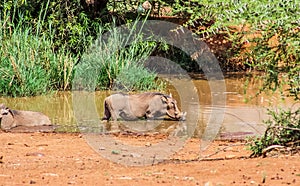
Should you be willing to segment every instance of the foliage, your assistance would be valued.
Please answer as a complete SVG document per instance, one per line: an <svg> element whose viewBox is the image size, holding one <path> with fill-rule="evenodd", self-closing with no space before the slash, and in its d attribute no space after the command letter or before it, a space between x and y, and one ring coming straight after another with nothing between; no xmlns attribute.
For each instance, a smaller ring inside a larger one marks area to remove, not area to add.
<svg viewBox="0 0 300 186"><path fill-rule="evenodd" d="M189 1L175 0L174 13L183 16L188 20L184 25L196 29L196 33L204 37L210 37L215 34L224 35L231 43L231 48L228 48L227 59L233 62L237 59L241 59L246 66L251 70L261 71L264 74L256 77L262 79L264 82L258 94L264 91L280 91L283 96L292 96L295 100L299 100L300 86L300 43L299 39L300 35L300 7L298 2L293 0L276 0L272 1L266 0L261 1L253 0L241 0L237 1L233 0L211 0L213 1L193 0ZM299 135L294 135L300 131L293 131L286 128L300 128L299 117L299 110L293 113L289 110L280 110L280 113L269 112L272 120L266 121L268 128L265 135L260 139L255 140L251 147L255 155L262 154L262 149L270 145L276 144L285 145L289 142L299 139Z"/></svg>
<svg viewBox="0 0 300 186"><path fill-rule="evenodd" d="M6 34L4 29L0 26L0 36L1 40L0 47L1 47L0 54L0 75L1 79L0 84L0 91L1 95L10 96L30 96L47 93L52 89L60 89L64 90L68 88L70 83L74 64L76 58L68 52L61 50L54 52L53 47L53 42L47 38L44 34L34 35L32 33L32 28L28 27L23 27L20 22L19 27L12 27L12 34ZM0 21L1 25L5 24L2 19Z"/></svg>
<svg viewBox="0 0 300 186"><path fill-rule="evenodd" d="M143 42L143 38L141 34L133 35L127 33L134 33L136 28L134 26L128 29L128 32L124 33L115 27L106 28L110 32L100 35L99 37L83 55L79 64L76 68L76 76L74 89L85 89L89 90L100 89L112 89L129 91L144 90L159 89L163 86L162 82L156 80L157 75L155 73L147 71L144 66L143 61L151 54L157 43L148 41ZM133 38L132 42L127 44L127 38Z"/></svg>
<svg viewBox="0 0 300 186"><path fill-rule="evenodd" d="M251 68L265 72L265 75L263 76L264 84L260 91L269 90L275 91L276 90L280 90L282 94L289 96L293 96L295 100L299 100L300 82L300 44L299 42L300 32L295 30L297 28L283 27L278 25L276 26L272 24L267 24L268 31L261 32L261 38L254 38L252 41L256 43L256 46L253 46L252 51L248 53L249 56L252 60L247 63ZM289 87L285 90L284 87Z"/></svg>
<svg viewBox="0 0 300 186"><path fill-rule="evenodd" d="M92 4L89 4L88 1L74 0L63 1L55 0L29 0L25 1L21 0L4 0L4 2L0 4L0 17L4 20L9 20L12 25L18 24L21 20L23 24L31 27L33 33L40 33L42 32L48 35L52 39L55 49L63 47L67 50L77 54L84 51L97 34L99 24L106 21L102 16L106 13L106 6L107 0L102 0L96 1ZM7 25L3 25L8 29L13 29ZM42 8L44 14L40 14Z"/></svg>
<svg viewBox="0 0 300 186"><path fill-rule="evenodd" d="M229 56L233 58L235 57L242 58L247 66L253 69L265 72L265 76L262 76L265 83L260 90L276 90L286 83L289 87L289 94L298 99L300 89L299 80L300 76L299 72L300 64L300 45L299 40L300 8L299 4L292 0L287 0L283 1L279 0L272 1L266 0L261 1L251 0L252 1L245 0L237 1L229 0L221 1L217 0L209 1L195 0L189 1L175 0L174 11L175 15L180 15L186 17L187 21L184 26L197 27L196 33L205 36L210 36L213 34L226 34L227 39L231 41L232 44ZM280 73L284 73L282 81L279 77Z"/></svg>
<svg viewBox="0 0 300 186"><path fill-rule="evenodd" d="M163 83L157 86L156 74L148 72L144 67L142 62L152 51L156 44L153 42L142 42L142 37L138 35L134 42L123 48L117 48L123 45L122 34L113 31L107 43L96 42L88 49L97 34L103 34L105 26L100 26L103 22L95 17L102 15L101 11L98 10L93 12L93 8L89 7L85 5L86 1L71 0L66 2L45 0L29 1L7 0L0 7L1 12L0 17L1 28L0 29L1 46L0 57L0 91L1 95L12 96L32 96L47 93L52 90L70 90L73 79L74 69L83 74L85 78L90 78L88 82L97 81L96 89L107 89L116 88L127 90L141 90L158 89L162 87ZM90 72L97 69L97 77L91 76ZM97 4L100 2L94 2L93 7L97 5L104 6ZM81 58L80 62L77 60L79 55ZM76 69L75 63L79 64ZM105 11L105 5L102 9ZM81 55L86 50L88 51Z"/></svg>
<svg viewBox="0 0 300 186"><path fill-rule="evenodd" d="M55 49L55 45L53 39L53 34L42 32L41 28L44 26L44 17L47 7L43 8L37 13L39 18L36 20L35 24L27 24L26 17L21 17L22 13L18 15L18 19L13 19L17 16L17 11L16 7L23 3L19 1L5 1L1 8L4 7L0 21L1 26L0 29L1 46L0 55L0 75L1 79L0 84L0 94L6 96L32 96L47 93L52 90L65 90L70 88L70 83L72 79L72 73L76 57L72 54L64 49ZM13 20L18 20L18 22L13 22Z"/></svg>
<svg viewBox="0 0 300 186"><path fill-rule="evenodd" d="M272 118L264 122L268 125L264 135L261 138L253 139L249 145L251 151L253 152L251 156L259 156L265 153L265 149L274 145L278 145L286 147L290 147L292 150L297 148L300 144L300 110L299 107L296 111L286 110L288 111L280 110L278 113L274 111L269 110L269 114Z"/></svg>

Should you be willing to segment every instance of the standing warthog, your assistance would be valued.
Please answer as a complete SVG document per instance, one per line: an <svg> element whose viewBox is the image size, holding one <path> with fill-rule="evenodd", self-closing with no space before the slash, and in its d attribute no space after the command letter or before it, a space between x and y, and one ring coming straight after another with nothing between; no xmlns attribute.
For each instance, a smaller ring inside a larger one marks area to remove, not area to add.
<svg viewBox="0 0 300 186"><path fill-rule="evenodd" d="M139 118L152 119L167 115L171 118L177 120L185 120L186 112L184 113L179 110L175 99L173 99L171 95L167 95L160 93L145 93L133 95L129 95L121 93L117 93L110 96L105 99L104 104L104 116L101 120L108 120L111 118L114 120L120 119L129 120L135 120Z"/></svg>
<svg viewBox="0 0 300 186"><path fill-rule="evenodd" d="M51 122L49 118L45 115L39 112L27 111L16 110L12 110L7 107L3 104L0 104L0 121L1 129L4 130L9 130L16 127L22 126L29 127L42 126L46 126L51 125Z"/></svg>

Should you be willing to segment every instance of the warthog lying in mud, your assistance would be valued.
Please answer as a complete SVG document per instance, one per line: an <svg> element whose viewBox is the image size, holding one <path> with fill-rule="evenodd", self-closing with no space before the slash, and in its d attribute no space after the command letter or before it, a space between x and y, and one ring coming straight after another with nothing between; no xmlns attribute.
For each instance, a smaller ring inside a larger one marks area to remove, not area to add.
<svg viewBox="0 0 300 186"><path fill-rule="evenodd" d="M10 109L3 104L0 104L0 121L1 129L6 131L20 126L28 127L45 126L50 126L52 125L50 119L45 115L43 113L30 111L14 110Z"/></svg>
<svg viewBox="0 0 300 186"><path fill-rule="evenodd" d="M160 93L152 93L148 92L150 93L146 93L131 95L120 93L115 94L111 95L105 99L104 104L104 116L101 120L109 120L111 117L115 122L117 119L132 120L136 120L140 118L150 119L154 119L163 116L168 116L173 119L178 120L185 120L186 112L181 112L178 107L175 99L171 95L167 95Z"/></svg>

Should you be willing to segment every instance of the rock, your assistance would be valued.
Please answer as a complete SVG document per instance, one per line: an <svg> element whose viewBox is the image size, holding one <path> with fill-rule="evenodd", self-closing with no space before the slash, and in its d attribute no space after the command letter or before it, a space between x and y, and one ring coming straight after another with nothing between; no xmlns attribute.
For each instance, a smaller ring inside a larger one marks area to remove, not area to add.
<svg viewBox="0 0 300 186"><path fill-rule="evenodd" d="M30 153L26 153L26 156L36 156L41 157L46 156L42 153L38 152L34 152Z"/></svg>
<svg viewBox="0 0 300 186"><path fill-rule="evenodd" d="M255 184L256 182L252 180L251 182L250 180L250 184Z"/></svg>
<svg viewBox="0 0 300 186"><path fill-rule="evenodd" d="M206 186L211 186L214 185L210 182L207 182L203 185Z"/></svg>
<svg viewBox="0 0 300 186"><path fill-rule="evenodd" d="M58 177L59 175L55 173L44 173L41 175L45 176Z"/></svg>
<svg viewBox="0 0 300 186"><path fill-rule="evenodd" d="M150 147L152 144L149 142L148 141L145 145L146 147Z"/></svg>
<svg viewBox="0 0 300 186"><path fill-rule="evenodd" d="M110 153L117 155L121 154L120 153L120 151L116 150L112 150L112 152Z"/></svg>
<svg viewBox="0 0 300 186"><path fill-rule="evenodd" d="M104 147L99 147L99 150L106 150L106 148Z"/></svg>
<svg viewBox="0 0 300 186"><path fill-rule="evenodd" d="M123 176L117 179L124 180L132 180L134 178L127 176Z"/></svg>
<svg viewBox="0 0 300 186"><path fill-rule="evenodd" d="M30 180L29 184L36 184L36 181L32 180Z"/></svg>
<svg viewBox="0 0 300 186"><path fill-rule="evenodd" d="M183 180L187 180L190 181L194 180L194 177L185 176L184 175Z"/></svg>
<svg viewBox="0 0 300 186"><path fill-rule="evenodd" d="M141 157L143 155L136 153L132 153L131 152L130 157L137 158Z"/></svg>
<svg viewBox="0 0 300 186"><path fill-rule="evenodd" d="M225 159L232 159L236 157L236 155L227 155L226 154Z"/></svg>

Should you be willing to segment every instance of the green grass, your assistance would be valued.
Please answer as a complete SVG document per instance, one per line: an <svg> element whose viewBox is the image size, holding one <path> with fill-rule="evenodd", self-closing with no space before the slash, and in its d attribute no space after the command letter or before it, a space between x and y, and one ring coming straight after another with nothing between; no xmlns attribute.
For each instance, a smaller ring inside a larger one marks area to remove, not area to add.
<svg viewBox="0 0 300 186"><path fill-rule="evenodd" d="M92 90L97 89L101 90L105 89L109 89L126 91L149 90L159 90L163 88L164 84L162 81L157 80L157 76L155 72L150 72L145 68L143 63L150 55L156 45L156 42L143 41L142 34L139 33L133 37L130 35L124 35L121 31L114 27L110 27L108 33L99 36L98 40L93 43L88 50L83 55L79 64L76 68L76 73L75 78L74 89L81 89ZM132 28L128 28L128 33L134 33L135 29L134 25ZM127 38L131 36L134 40L127 45ZM103 30L99 33L104 33Z"/></svg>
<svg viewBox="0 0 300 186"><path fill-rule="evenodd" d="M82 79L79 85L89 90L115 89L127 91L162 89L164 83L158 80L155 73L147 71L142 62L149 56L156 45L156 42L144 42L141 34L137 34L132 42L126 47L126 37L116 29L112 27L104 30L104 27L99 26L99 35L108 30L111 32L105 43L101 37L91 45L89 49L83 54L77 66L74 66L78 60L78 56L73 53L66 47L61 47L57 48L54 32L49 25L48 32L44 32L45 28L44 19L42 15L45 10L41 10L39 18L35 24L27 24L26 19L21 17L19 18L17 23L10 22L11 16L7 12L6 17L0 17L0 37L1 41L0 46L0 95L16 97L21 96L32 96L49 93L58 90L71 90L75 72L76 72L77 78L74 85L78 85L78 78ZM131 28L130 33L135 30Z"/></svg>
<svg viewBox="0 0 300 186"><path fill-rule="evenodd" d="M4 96L31 96L48 93L54 89L67 89L70 84L75 58L68 52L61 50L55 52L53 48L53 42L46 35L41 33L37 34L33 34L33 28L22 26L22 22L17 25L9 28L13 31L9 34L4 26L0 26L0 36L1 40L0 47L1 47L0 54L0 94ZM4 20L0 21L1 25L4 25Z"/></svg>

